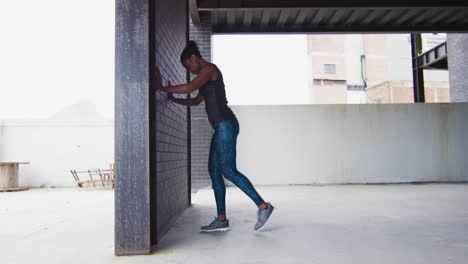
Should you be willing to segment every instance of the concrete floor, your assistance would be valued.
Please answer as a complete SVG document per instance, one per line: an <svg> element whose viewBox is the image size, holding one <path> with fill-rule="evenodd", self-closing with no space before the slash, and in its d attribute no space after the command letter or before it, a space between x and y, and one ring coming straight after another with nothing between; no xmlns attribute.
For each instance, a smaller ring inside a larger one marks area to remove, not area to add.
<svg viewBox="0 0 468 264"><path fill-rule="evenodd" d="M348 185L326 186L264 186L256 188L264 199L276 206L276 210L263 230L255 232L253 226L256 220L256 206L236 187L227 188L227 212L232 230L224 233L199 233L200 226L209 223L215 215L215 204L212 189L202 189L192 195L193 206L186 211L160 243L156 253L146 256L114 257L113 234L113 191L108 190L58 189L33 189L23 192L0 193L0 263L114 263L361 263L468 263L468 184L425 184L421 185Z"/></svg>

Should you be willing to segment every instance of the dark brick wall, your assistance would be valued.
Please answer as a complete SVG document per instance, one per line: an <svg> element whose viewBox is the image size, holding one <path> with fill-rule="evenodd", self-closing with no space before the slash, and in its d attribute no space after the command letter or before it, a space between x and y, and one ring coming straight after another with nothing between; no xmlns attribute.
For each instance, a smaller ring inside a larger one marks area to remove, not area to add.
<svg viewBox="0 0 468 264"><path fill-rule="evenodd" d="M449 70L450 92L450 96L451 102L468 102L468 78L466 77L468 73L468 52L466 52L468 49L468 34L447 34L447 47Z"/></svg>
<svg viewBox="0 0 468 264"><path fill-rule="evenodd" d="M187 208L189 199L188 151L188 130L187 107L179 104L175 104L167 98L167 92L156 92L156 124L155 141L156 183L156 195L152 198L156 200L156 234L153 233L152 240L160 240L164 236L180 214ZM187 42L187 1L179 0L155 0L155 59L160 68L164 86L168 80L173 84L187 83L187 72L180 62L180 54Z"/></svg>
<svg viewBox="0 0 468 264"><path fill-rule="evenodd" d="M213 131L208 121L205 109L205 103L203 102L198 106L191 106L191 172L192 190L196 190L203 187L211 186L211 182L208 170L208 159L210 142ZM201 16L201 25L194 25L190 18L189 35L190 39L196 41L200 49L201 54L207 61L211 61L211 37L212 33L210 20L210 16ZM190 97L194 97L199 93L196 90ZM192 80L195 76L191 75Z"/></svg>

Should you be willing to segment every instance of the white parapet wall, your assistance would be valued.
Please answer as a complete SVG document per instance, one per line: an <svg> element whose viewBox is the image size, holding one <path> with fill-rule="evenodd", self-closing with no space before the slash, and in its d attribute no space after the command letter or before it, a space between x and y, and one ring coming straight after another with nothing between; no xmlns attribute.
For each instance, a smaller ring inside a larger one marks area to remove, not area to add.
<svg viewBox="0 0 468 264"><path fill-rule="evenodd" d="M109 169L110 164L114 161L114 121L101 117L95 110L93 105L87 104L76 104L47 119L26 119L0 120L0 161L30 162L30 164L20 165L19 170L19 186L39 187L43 185L47 187L63 187L76 186L75 182L70 170L82 170Z"/></svg>
<svg viewBox="0 0 468 264"><path fill-rule="evenodd" d="M370 105L299 105L277 106L231 106L240 121L240 131L237 144L237 166L239 171L244 174L255 184L313 184L360 183L439 182L468 181L468 103L453 103L449 104L392 104Z"/></svg>
<svg viewBox="0 0 468 264"><path fill-rule="evenodd" d="M288 105L266 106L231 106L240 121L240 132L237 144L237 168L255 184L323 184L360 183L437 182L468 181L468 103L452 103L448 104L393 104L371 105ZM100 117L90 106L76 105L48 119L40 120L18 120L0 121L0 161L32 162L20 167L19 185L37 187L41 185L62 187L75 185L70 169L82 170L107 168L114 158L114 121Z"/></svg>

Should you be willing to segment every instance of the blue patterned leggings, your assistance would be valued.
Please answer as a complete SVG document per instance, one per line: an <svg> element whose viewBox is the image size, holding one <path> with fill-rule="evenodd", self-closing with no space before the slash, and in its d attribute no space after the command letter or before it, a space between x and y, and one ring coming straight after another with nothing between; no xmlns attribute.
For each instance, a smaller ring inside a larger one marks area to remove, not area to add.
<svg viewBox="0 0 468 264"><path fill-rule="evenodd" d="M212 182L217 208L218 215L225 215L226 211L225 206L225 196L226 190L222 175L238 187L247 195L252 199L257 206L263 203L264 201L257 192L247 177L237 170L236 165L236 143L239 132L239 124L237 118L232 119L226 119L222 121L215 126L210 145L208 168Z"/></svg>

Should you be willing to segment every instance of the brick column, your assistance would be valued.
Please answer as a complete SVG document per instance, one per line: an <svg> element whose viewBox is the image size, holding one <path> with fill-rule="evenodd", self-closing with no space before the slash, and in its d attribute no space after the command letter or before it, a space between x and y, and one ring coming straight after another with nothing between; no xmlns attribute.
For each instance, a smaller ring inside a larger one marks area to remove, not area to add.
<svg viewBox="0 0 468 264"><path fill-rule="evenodd" d="M159 65L165 85L168 80L173 84L187 83L187 72L180 62L179 56L187 41L187 26L188 2L181 0L116 0L116 52L115 119L115 170L116 174L115 197L115 255L150 254L160 239L165 235L177 218L186 208L189 200L188 163L188 130L187 107L173 103L167 97L167 93L155 91L154 68Z"/></svg>
<svg viewBox="0 0 468 264"><path fill-rule="evenodd" d="M450 96L451 102L468 102L468 79L466 76L468 72L468 34L447 34L447 43L448 65L449 70L450 92Z"/></svg>
<svg viewBox="0 0 468 264"><path fill-rule="evenodd" d="M208 158L210 142L213 131L208 120L205 109L205 102L203 102L198 106L191 106L191 165L192 189L196 190L202 187L210 186L211 182L208 170ZM190 39L196 41L200 49L202 57L211 62L211 41L212 31L210 18L207 14L200 17L201 21L201 25L194 25L190 17L189 35ZM196 90L190 97L194 97L199 93ZM191 75L192 80L195 76Z"/></svg>

